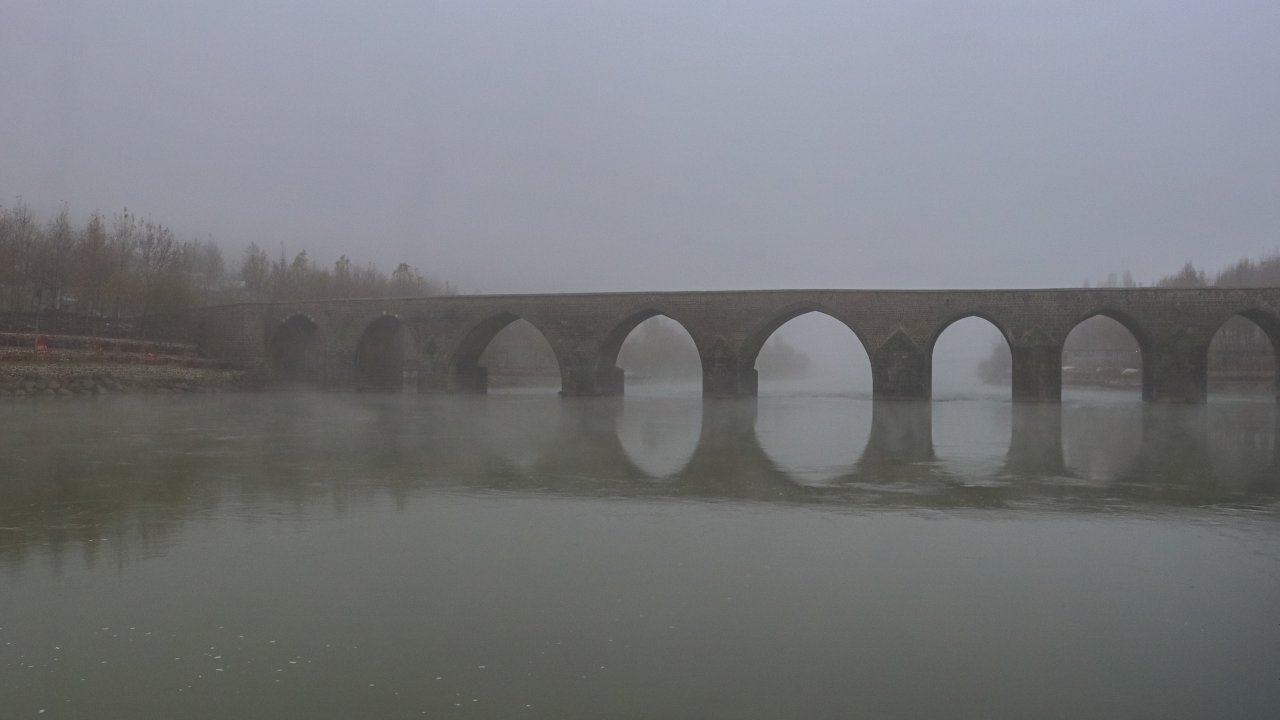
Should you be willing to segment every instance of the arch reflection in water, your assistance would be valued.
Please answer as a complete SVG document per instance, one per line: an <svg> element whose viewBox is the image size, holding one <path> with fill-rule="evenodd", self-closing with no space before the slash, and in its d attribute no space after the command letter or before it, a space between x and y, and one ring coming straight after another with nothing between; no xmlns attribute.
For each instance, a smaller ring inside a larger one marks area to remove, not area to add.
<svg viewBox="0 0 1280 720"><path fill-rule="evenodd" d="M682 495L833 502L903 502L944 505L989 504L994 496L964 495L964 488L1003 488L1001 498L1098 500L1121 499L1168 502L1230 501L1274 492L1278 473L1275 408L1264 403L1205 408L1117 403L1098 407L1004 406L1008 425L970 431L990 440L967 456L967 471L956 460L942 460L934 438L939 432L959 436L958 428L938 429L944 423L972 425L975 417L938 412L939 404L909 402L872 404L869 421L848 408L830 413L831 426L812 436L777 428L809 428L813 410L749 399L709 403L663 408L664 399L629 410L627 401L565 403L556 438L544 444L549 451L535 463L543 475L565 478L567 486L588 490L595 484L665 479L663 486ZM649 450L642 447L644 426L652 421L658 434ZM859 423L865 428L865 444L858 443ZM1004 444L995 440L1003 431L1010 433ZM698 423L695 448L688 448Z"/></svg>
<svg viewBox="0 0 1280 720"><path fill-rule="evenodd" d="M988 475L961 475L938 461L934 438L943 423L975 421L947 416L929 403L874 403L862 451L845 472L816 484L805 473L805 441L769 430L769 423L805 427L805 411L748 399L663 405L676 399L652 399L632 406L632 398L569 400L557 397L428 397L273 393L259 396L149 399L108 398L101 401L30 404L0 415L0 467L11 481L0 484L0 554L110 536L134 537L142 522L153 528L179 528L186 517L211 512L293 512L304 506L331 501L336 511L389 494L398 502L436 487L630 497L660 496L859 506L984 507L1030 503L1039 508L1084 511L1102 508L1220 504L1274 507L1280 492L1276 406L1271 402L1219 401L1200 407L1116 403L1012 408L1012 436L1004 448L993 444L980 460ZM833 466L844 464L867 417L851 415L828 433Z"/></svg>
<svg viewBox="0 0 1280 720"><path fill-rule="evenodd" d="M1154 406L1143 410L1141 451L1133 469L1122 480L1131 482L1152 478L1165 490L1183 496L1182 502L1226 502L1247 501L1256 494L1273 494L1280 479L1280 466L1276 454L1276 409L1273 403L1252 403L1244 401L1206 406Z"/></svg>
<svg viewBox="0 0 1280 720"><path fill-rule="evenodd" d="M938 403L872 403L862 451L855 438L868 420L846 408L828 415L831 427L817 439L777 428L806 428L814 412L783 404L772 407L764 400L743 399L662 407L674 399L647 399L629 410L631 400L615 399L563 403L554 436L528 446L545 448L525 477L539 487L574 493L663 494L767 501L955 506L990 506L1011 501L1070 502L1074 508L1126 500L1175 504L1245 501L1274 494L1278 476L1275 407L1255 403L1248 410L1155 406L1117 404L1066 408L1038 405L1003 406L1007 424L997 432L979 429L973 433L991 439L969 455L967 471L956 460L942 461L933 437L941 431L958 437L957 428L938 430L942 423L974 425L975 417L938 412ZM495 467L513 465L506 456L498 463L468 465L471 484L513 487L511 476L486 475ZM815 454L835 459L827 464L805 460ZM531 411L529 428L544 414ZM1004 444L993 440L1002 432L1010 433Z"/></svg>
<svg viewBox="0 0 1280 720"><path fill-rule="evenodd" d="M1276 404L1267 398L1257 402L1212 403L1206 407L1211 477L1224 479L1229 490L1245 495L1258 494L1274 494L1280 485L1280 420Z"/></svg>
<svg viewBox="0 0 1280 720"><path fill-rule="evenodd" d="M1144 415L1139 396L1135 393L1109 393L1095 390L1091 393L1093 402L1063 405L1063 442L1064 462L1069 474L1081 480L1091 482L1117 480L1135 465L1142 447Z"/></svg>
<svg viewBox="0 0 1280 720"><path fill-rule="evenodd" d="M558 397L538 394L509 394L495 393L495 395L464 398L458 409L458 417L472 419L475 423L471 429L463 431L476 433L476 439L481 439L494 455L511 468L521 471L528 471L534 468L548 451L549 447L562 436L563 404Z"/></svg>
<svg viewBox="0 0 1280 720"><path fill-rule="evenodd" d="M989 478L999 475L1004 467L1007 453L1012 441L1012 404L1006 400L978 399L971 397L953 397L952 399L935 401L932 408L934 432L935 450L940 471L958 478Z"/></svg>
<svg viewBox="0 0 1280 720"><path fill-rule="evenodd" d="M622 404L617 424L617 435L623 449L632 462L645 474L654 479L667 478L677 473L687 465L697 448L702 424L702 402L700 396L686 397L630 397Z"/></svg>
<svg viewBox="0 0 1280 720"><path fill-rule="evenodd" d="M760 447L778 468L799 484L820 486L851 474L867 443L871 428L871 399L840 396L815 396L811 397L779 396L759 398L755 434Z"/></svg>

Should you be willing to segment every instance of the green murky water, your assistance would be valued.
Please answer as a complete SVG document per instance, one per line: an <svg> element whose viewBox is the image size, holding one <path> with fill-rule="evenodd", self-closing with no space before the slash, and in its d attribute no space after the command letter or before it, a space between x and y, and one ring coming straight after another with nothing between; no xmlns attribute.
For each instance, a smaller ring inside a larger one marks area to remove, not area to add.
<svg viewBox="0 0 1280 720"><path fill-rule="evenodd" d="M1275 403L1225 399L1201 408L1145 406L1129 398L1085 394L1057 408L1022 407L982 394L926 404L877 404L860 397L791 395L732 402L659 395L595 400L523 395L458 398L275 394L11 403L0 410L0 716L17 718L334 718L1243 717L1273 718L1280 707L1280 465Z"/></svg>

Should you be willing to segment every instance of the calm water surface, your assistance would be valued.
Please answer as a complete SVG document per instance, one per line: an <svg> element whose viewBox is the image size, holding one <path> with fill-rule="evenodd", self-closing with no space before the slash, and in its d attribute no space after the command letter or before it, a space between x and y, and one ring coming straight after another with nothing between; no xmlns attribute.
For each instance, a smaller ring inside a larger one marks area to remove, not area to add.
<svg viewBox="0 0 1280 720"><path fill-rule="evenodd" d="M872 403L863 397L797 394L738 401L655 395L599 400L520 395L459 398L288 394L6 403L0 410L0 716L7 718L351 718L356 717L567 718L1280 717L1280 466L1275 403L1221 399L1201 408L1145 406L1130 397L1083 394L1057 408L1024 407L984 394L921 404Z"/></svg>

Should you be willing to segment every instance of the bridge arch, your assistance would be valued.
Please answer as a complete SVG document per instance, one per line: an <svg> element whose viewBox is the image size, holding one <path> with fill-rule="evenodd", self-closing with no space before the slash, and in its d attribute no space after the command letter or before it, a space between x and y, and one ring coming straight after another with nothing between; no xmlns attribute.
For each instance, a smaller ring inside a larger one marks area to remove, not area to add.
<svg viewBox="0 0 1280 720"><path fill-rule="evenodd" d="M451 389L458 392L482 394L488 392L488 369L479 364L481 357L495 337L513 323L522 320L532 326L552 350L563 384L564 370L563 358L548 334L537 322L510 311L501 311L487 316L471 325L455 348L449 360L449 382Z"/></svg>
<svg viewBox="0 0 1280 720"><path fill-rule="evenodd" d="M955 334L965 332L958 324L967 327L970 333L975 331L985 333L995 329L1003 342L1003 348L972 347L969 358L964 358L963 363L973 362L972 373L949 372L941 385L944 390L957 388L964 384L960 379L989 381L981 375L981 363L989 362L1008 367L1010 376L1010 391L1012 395L1012 362L1013 342L1006 326L992 315L981 311L965 311L950 316L936 328L929 341L927 352L929 358L930 382L930 396L939 386L937 352L939 343L950 329L954 332L951 338L959 337ZM943 349L948 361L941 364L945 373L953 360L955 349L947 347L951 341L943 341Z"/></svg>
<svg viewBox="0 0 1280 720"><path fill-rule="evenodd" d="M993 477L1003 469L1013 438L1013 403L991 403L992 396L1012 398L1013 343L1008 330L996 317L982 311L967 311L949 316L935 331L928 344L930 395L936 401L931 410L932 433L931 438L936 466L941 473L969 477ZM999 371L992 377L984 377L983 363L1009 368L1008 377Z"/></svg>
<svg viewBox="0 0 1280 720"><path fill-rule="evenodd" d="M1146 328L1135 318L1120 310L1112 308L1099 308L1079 317L1070 327L1063 341L1062 377L1064 387L1092 384L1111 387L1140 384L1143 397L1150 397L1152 390L1152 362L1154 342ZM1135 363L1121 333L1121 329L1127 333L1128 338L1137 349L1139 357ZM1134 383L1131 373L1134 369L1140 374L1140 383Z"/></svg>
<svg viewBox="0 0 1280 720"><path fill-rule="evenodd" d="M1233 315L1219 324L1207 349L1208 356L1206 365L1211 376L1224 380L1240 380L1261 379L1265 376L1272 392L1280 399L1280 317L1262 308L1248 308ZM1266 340L1260 342L1259 334Z"/></svg>
<svg viewBox="0 0 1280 720"><path fill-rule="evenodd" d="M850 331L855 342L861 352L854 351L854 356L848 359L851 363L865 366L869 378L871 363L869 346L863 333L832 309L820 303L804 301L785 306L770 314L767 319L750 329L739 351L739 364L744 385L748 385L754 395L759 389L759 370L757 366L762 352L772 337L788 323L806 316L819 316ZM859 363L860 358L866 362Z"/></svg>
<svg viewBox="0 0 1280 720"><path fill-rule="evenodd" d="M958 322L972 318L985 321L999 332L1004 338L1007 345L1012 346L1009 332L1004 323L987 312L979 311L963 311L950 316L937 326L930 339L928 351L932 353L939 338L950 328Z"/></svg>
<svg viewBox="0 0 1280 720"><path fill-rule="evenodd" d="M290 316L277 325L268 342L269 374L273 384L284 385L318 384L323 380L322 365L320 351L322 346L320 325L307 313L297 313Z"/></svg>
<svg viewBox="0 0 1280 720"><path fill-rule="evenodd" d="M664 318L673 322L681 329L691 342L700 358L703 354L697 339L689 330L688 325L663 307L654 305L648 305L629 312L610 329L597 349L597 365L595 371L595 386L601 394L616 395L624 394L625 386L622 368L617 365L623 346L631 335L641 324L658 317Z"/></svg>
<svg viewBox="0 0 1280 720"><path fill-rule="evenodd" d="M357 343L354 360L356 375L356 385L358 389L386 392L398 392L404 388L404 373L415 347L410 329L398 315L391 313L382 313L367 323Z"/></svg>
<svg viewBox="0 0 1280 720"><path fill-rule="evenodd" d="M841 323L853 333L865 351L869 346L866 338L860 330L852 325L831 308L816 302L803 301L786 306L771 314L767 319L750 330L740 352L741 357L753 364L763 346L776 331L791 320L810 313L818 313L829 317Z"/></svg>

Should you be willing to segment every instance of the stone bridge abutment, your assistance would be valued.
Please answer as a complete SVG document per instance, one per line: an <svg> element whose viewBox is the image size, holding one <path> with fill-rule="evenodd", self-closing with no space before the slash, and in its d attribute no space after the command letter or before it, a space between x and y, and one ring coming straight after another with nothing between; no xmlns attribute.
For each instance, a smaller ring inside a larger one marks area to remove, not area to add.
<svg viewBox="0 0 1280 720"><path fill-rule="evenodd" d="M622 395L626 389L617 356L626 338L641 322L661 314L686 329L701 358L704 396L753 396L758 391L756 360L767 339L784 323L806 313L821 313L841 322L858 339L870 360L875 398L921 400L931 397L933 349L939 337L952 323L974 316L996 326L1008 345L1012 362L1011 394L1015 401L1054 402L1061 400L1063 347L1073 328L1098 314L1114 319L1129 329L1141 350L1143 395L1146 400L1197 403L1206 400L1209 346L1217 330L1232 317L1244 316L1266 332L1280 360L1280 289L1226 289L1101 288L1095 289L942 291L812 290L463 296L238 304L202 309L198 342L206 355L240 366L260 369L271 382L382 390L400 390L407 376L423 392L480 393L488 391L487 370L479 363L486 346L508 324L524 319L544 336L560 367L562 395Z"/></svg>

